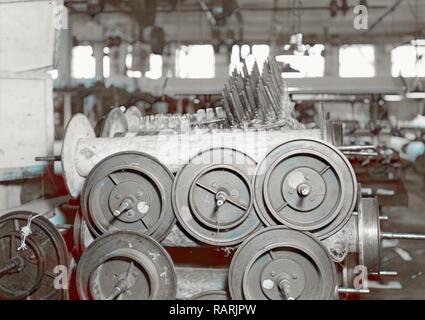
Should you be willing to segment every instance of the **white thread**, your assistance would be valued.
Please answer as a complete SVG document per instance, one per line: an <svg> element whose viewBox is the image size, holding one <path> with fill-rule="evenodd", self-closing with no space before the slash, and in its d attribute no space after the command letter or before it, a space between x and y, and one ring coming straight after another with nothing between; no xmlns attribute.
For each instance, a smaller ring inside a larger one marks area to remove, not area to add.
<svg viewBox="0 0 425 320"><path fill-rule="evenodd" d="M27 225L21 228L20 232L21 234L21 243L19 247L18 246L18 251L25 250L27 249L26 242L26 238L30 235L32 234L31 225L32 220L40 216L40 214L37 214L37 215L29 217Z"/></svg>

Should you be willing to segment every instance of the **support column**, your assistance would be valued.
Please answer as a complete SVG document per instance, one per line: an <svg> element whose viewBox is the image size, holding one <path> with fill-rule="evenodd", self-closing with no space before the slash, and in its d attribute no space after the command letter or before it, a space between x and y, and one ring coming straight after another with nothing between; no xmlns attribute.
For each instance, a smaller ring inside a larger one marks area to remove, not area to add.
<svg viewBox="0 0 425 320"><path fill-rule="evenodd" d="M98 42L93 44L93 57L95 58L96 62L96 75L95 73L96 80L98 80L102 81L103 79L103 56L104 58L103 47L104 47L103 43L100 43Z"/></svg>
<svg viewBox="0 0 425 320"><path fill-rule="evenodd" d="M112 81L117 80L119 81L121 79L126 78L126 65L127 45L123 44L118 47L112 47L110 51L110 78Z"/></svg>
<svg viewBox="0 0 425 320"><path fill-rule="evenodd" d="M220 51L215 54L215 78L220 79L227 79L229 74L230 55L229 54L226 47L222 46L220 49Z"/></svg>
<svg viewBox="0 0 425 320"><path fill-rule="evenodd" d="M382 44L377 44L379 45L375 45L375 59L376 77L391 77L391 66L392 68L391 59L391 53L390 49L388 45Z"/></svg>
<svg viewBox="0 0 425 320"><path fill-rule="evenodd" d="M330 46L326 46L325 51L326 55L325 62L325 76L334 77L339 77L339 46L338 46L328 45Z"/></svg>
<svg viewBox="0 0 425 320"><path fill-rule="evenodd" d="M168 77L171 78L175 77L175 71L176 55L176 51L178 47L174 44L169 44L168 53L168 55L166 54L163 55L162 74L163 79Z"/></svg>

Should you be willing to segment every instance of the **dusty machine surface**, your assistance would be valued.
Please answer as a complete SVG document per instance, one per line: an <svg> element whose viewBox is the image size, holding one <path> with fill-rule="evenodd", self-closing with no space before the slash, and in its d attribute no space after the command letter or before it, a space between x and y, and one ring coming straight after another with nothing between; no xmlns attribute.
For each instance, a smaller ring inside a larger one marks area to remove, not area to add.
<svg viewBox="0 0 425 320"><path fill-rule="evenodd" d="M223 92L222 105L193 117L185 115L166 115L145 118L135 109L112 109L101 121L95 130L86 117L80 114L73 118L66 129L60 161L66 186L70 194L81 202L74 219L72 245L69 249L56 227L40 214L17 211L0 217L0 299L160 300L179 299L206 300L266 300L339 299L354 294L368 294L367 280L369 276L397 276L396 270L386 270L380 267L381 239L425 239L425 235L381 232L381 216L377 199L363 197L352 166L346 156L365 152L362 146L343 146L338 135L338 125L324 120L318 124L319 129L307 129L293 117L291 103L281 78L276 75L276 66L271 60L265 64L261 75L256 64L251 72L234 73Z"/></svg>

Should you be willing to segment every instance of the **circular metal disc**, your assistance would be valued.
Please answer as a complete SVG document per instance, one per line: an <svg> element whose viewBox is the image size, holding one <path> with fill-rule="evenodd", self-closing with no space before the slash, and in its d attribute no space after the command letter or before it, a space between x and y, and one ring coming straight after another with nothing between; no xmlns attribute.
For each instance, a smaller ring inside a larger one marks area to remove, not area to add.
<svg viewBox="0 0 425 320"><path fill-rule="evenodd" d="M77 143L81 139L86 139L95 138L95 133L89 120L82 114L76 114L67 125L61 154L62 170L67 189L73 198L77 198L85 181L85 177L80 176L75 165L75 156Z"/></svg>
<svg viewBox="0 0 425 320"><path fill-rule="evenodd" d="M104 120L100 124L100 128L99 137L107 137L112 138L120 134L124 133L128 131L128 126L126 117L120 108L116 107L108 111L108 112L105 116Z"/></svg>
<svg viewBox="0 0 425 320"><path fill-rule="evenodd" d="M224 291L209 291L205 292L202 292L190 298L189 300L230 300L230 297L228 292Z"/></svg>
<svg viewBox="0 0 425 320"><path fill-rule="evenodd" d="M86 221L84 219L79 211L78 211L74 219L73 232L74 249L76 252L76 258L78 259L89 245L94 241L94 237L87 225Z"/></svg>
<svg viewBox="0 0 425 320"><path fill-rule="evenodd" d="M379 214L379 205L376 198L364 198L361 202L358 218L359 246L359 259L360 265L366 266L368 268L368 272L380 272L380 250L381 244Z"/></svg>
<svg viewBox="0 0 425 320"><path fill-rule="evenodd" d="M259 165L254 180L255 204L258 213L262 221L269 226L283 224L293 229L312 232L320 239L324 239L340 230L349 219L356 203L357 195L357 184L355 174L349 162L341 152L323 141L307 139L299 139L282 144L271 151L262 161Z"/></svg>
<svg viewBox="0 0 425 320"><path fill-rule="evenodd" d="M74 249L76 252L77 258L82 254L80 238L81 228L81 224L83 220L80 214L79 215L79 211L77 211L77 212L74 219L73 230L73 237Z"/></svg>
<svg viewBox="0 0 425 320"><path fill-rule="evenodd" d="M318 299L334 299L338 282L335 266L326 248L313 235L281 226L275 226L266 228L257 232L251 236L239 247L232 260L229 272L229 286L231 297L236 300L251 299L255 300Z"/></svg>
<svg viewBox="0 0 425 320"><path fill-rule="evenodd" d="M77 267L77 290L80 298L85 300L94 299L102 300L106 299L129 300L164 300L175 299L177 287L177 281L174 266L170 257L163 247L151 237L134 232L119 231L110 233L95 240L83 254ZM121 291L116 290L121 287Z"/></svg>
<svg viewBox="0 0 425 320"><path fill-rule="evenodd" d="M30 226L31 234L26 239L26 249L18 250L21 243L21 229L28 224L28 219L37 214L30 212L14 212L5 215L0 218L0 267L5 265L10 260L16 258L20 258L21 264L19 269L6 274L0 278L0 300L5 299L52 300L60 300L68 298L68 293L66 289L55 288L54 284L57 273L57 266L69 267L69 260L66 244L62 236L52 223L44 217L37 217L33 219Z"/></svg>
<svg viewBox="0 0 425 320"><path fill-rule="evenodd" d="M171 188L173 181L173 176L166 167L156 159L146 154L135 152L124 152L110 156L98 164L89 174L81 194L81 206L83 215L91 231L97 236L112 231L122 230L139 232L151 236L157 240L163 240L170 231L175 221L171 200Z"/></svg>
<svg viewBox="0 0 425 320"><path fill-rule="evenodd" d="M173 185L173 205L176 216L185 231L201 242L212 245L227 246L238 244L261 226L261 222L256 215L253 205L253 192L251 184L252 174L255 170L256 164L254 160L244 153L228 148L214 148L201 152L194 157L178 172Z"/></svg>
<svg viewBox="0 0 425 320"><path fill-rule="evenodd" d="M142 115L141 111L135 106L131 106L133 107L128 108L125 113L125 117L127 121L128 129L129 132L138 132L140 129L140 120L142 116Z"/></svg>

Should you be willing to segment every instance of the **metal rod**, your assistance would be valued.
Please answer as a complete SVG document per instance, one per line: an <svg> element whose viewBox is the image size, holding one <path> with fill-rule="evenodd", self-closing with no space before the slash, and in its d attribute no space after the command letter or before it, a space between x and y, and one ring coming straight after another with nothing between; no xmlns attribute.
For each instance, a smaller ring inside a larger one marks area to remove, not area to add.
<svg viewBox="0 0 425 320"><path fill-rule="evenodd" d="M354 151L371 150L376 150L376 146L364 146L356 145L354 146L339 146L338 148L339 150L344 152L345 151Z"/></svg>
<svg viewBox="0 0 425 320"><path fill-rule="evenodd" d="M382 233L381 236L381 238L386 239L400 239L419 240L425 240L425 234L404 233L403 233Z"/></svg>
<svg viewBox="0 0 425 320"><path fill-rule="evenodd" d="M133 203L130 199L125 199L121 204L118 209L114 210L113 214L114 214L115 218L116 217L120 216L121 214L130 209Z"/></svg>
<svg viewBox="0 0 425 320"><path fill-rule="evenodd" d="M43 161L52 162L57 161L61 161L61 156L59 155L54 155L52 156L43 156L35 157L35 161L38 162Z"/></svg>
<svg viewBox="0 0 425 320"><path fill-rule="evenodd" d="M23 264L24 263L22 258L20 257L16 257L12 259L11 259L4 264L4 265L0 267L0 278L1 278L5 275L13 271L18 271L22 268Z"/></svg>
<svg viewBox="0 0 425 320"><path fill-rule="evenodd" d="M285 279L281 281L280 281L278 285L279 289L284 296L285 296L287 300L294 300L294 297L292 297L291 290L291 286L289 281Z"/></svg>
<svg viewBox="0 0 425 320"><path fill-rule="evenodd" d="M339 289L338 287L338 292L341 293L359 294L366 294L370 293L370 290L368 289L362 289L348 288L344 288L340 287Z"/></svg>
<svg viewBox="0 0 425 320"><path fill-rule="evenodd" d="M128 284L126 280L120 280L113 288L111 295L105 298L107 299L104 300L114 300L118 297L128 289Z"/></svg>
<svg viewBox="0 0 425 320"><path fill-rule="evenodd" d="M377 272L373 272L369 273L371 275L388 276L398 276L398 272L396 271L381 271Z"/></svg>
<svg viewBox="0 0 425 320"><path fill-rule="evenodd" d="M361 156L370 156L375 157L379 155L377 152L370 152L354 151L343 151L344 155L348 155Z"/></svg>

